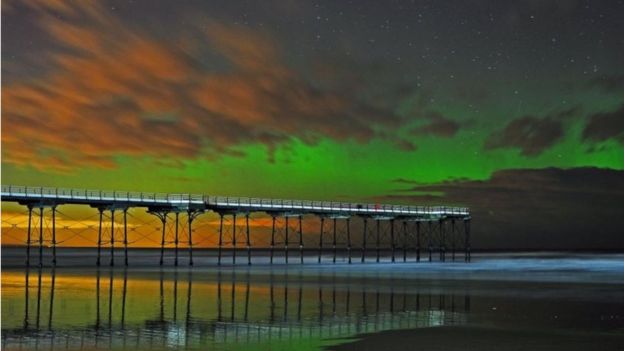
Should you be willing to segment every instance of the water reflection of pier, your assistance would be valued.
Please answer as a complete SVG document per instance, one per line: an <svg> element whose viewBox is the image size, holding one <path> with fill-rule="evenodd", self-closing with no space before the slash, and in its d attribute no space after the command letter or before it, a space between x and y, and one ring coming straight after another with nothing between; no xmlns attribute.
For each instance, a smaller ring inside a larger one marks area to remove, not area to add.
<svg viewBox="0 0 624 351"><path fill-rule="evenodd" d="M463 324L470 309L470 296L446 295L415 288L397 291L389 287L339 283L334 279L310 281L310 277L271 276L264 282L254 280L249 273L219 273L216 278L216 298L194 295L192 272L159 273L159 306L153 306L153 318L146 318L139 322L127 323L128 271L103 270L96 273L95 300L95 315L85 315L78 325L55 327L54 304L56 272L39 270L26 272L25 306L23 327L9 330L3 328L3 348L89 349L95 347L153 347L157 348L198 347L216 343L225 344L289 342L293 340L322 339L352 336L356 334L386 330ZM214 304L214 314L194 313L194 306ZM30 294L36 287L36 302L33 307ZM42 277L49 276L49 286L42 287ZM33 272L36 277L36 284L31 283Z"/></svg>

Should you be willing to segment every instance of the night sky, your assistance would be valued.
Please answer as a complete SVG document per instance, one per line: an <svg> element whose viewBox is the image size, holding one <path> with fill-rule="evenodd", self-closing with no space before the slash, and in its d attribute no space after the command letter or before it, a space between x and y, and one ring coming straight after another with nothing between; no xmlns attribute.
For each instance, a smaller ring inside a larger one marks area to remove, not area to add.
<svg viewBox="0 0 624 351"><path fill-rule="evenodd" d="M488 248L624 248L624 1L529 0L525 1L130 1L37 1L2 1L2 184L173 192L195 192L220 195L394 203L466 205L473 209L474 246ZM18 209L3 204L5 215Z"/></svg>

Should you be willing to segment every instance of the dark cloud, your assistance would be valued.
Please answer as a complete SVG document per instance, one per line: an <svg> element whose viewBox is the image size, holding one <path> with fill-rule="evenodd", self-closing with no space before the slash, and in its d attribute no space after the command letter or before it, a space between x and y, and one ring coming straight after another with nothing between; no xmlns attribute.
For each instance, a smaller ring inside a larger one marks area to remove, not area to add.
<svg viewBox="0 0 624 351"><path fill-rule="evenodd" d="M424 183L414 180L403 178L396 178L391 180L392 183L402 184L417 185L426 185L426 183Z"/></svg>
<svg viewBox="0 0 624 351"><path fill-rule="evenodd" d="M484 149L491 150L502 148L515 148L520 149L522 155L530 157L539 155L540 154L557 143L564 135L564 120L576 115L581 110L577 107L569 109L547 115L543 117L531 116L526 116L515 119L509 122L506 127L501 130L493 132L485 141Z"/></svg>
<svg viewBox="0 0 624 351"><path fill-rule="evenodd" d="M590 80L587 84L588 87L592 88L596 88L606 93L619 93L624 91L624 75L606 75Z"/></svg>
<svg viewBox="0 0 624 351"><path fill-rule="evenodd" d="M416 128L411 131L411 134L416 136L425 135L431 135L439 137L448 138L452 137L456 134L460 127L459 123L455 121L445 117L437 112L433 112L428 114L427 119L429 120L427 124Z"/></svg>
<svg viewBox="0 0 624 351"><path fill-rule="evenodd" d="M621 144L624 144L624 104L619 109L611 112L601 113L597 113L590 116L588 122L583 131L582 136L583 140L586 141L595 143L613 139L617 141Z"/></svg>
<svg viewBox="0 0 624 351"><path fill-rule="evenodd" d="M399 140L395 142L395 144L400 150L409 152L417 150L417 148L415 144L409 141L403 140Z"/></svg>
<svg viewBox="0 0 624 351"><path fill-rule="evenodd" d="M497 171L487 180L471 180L451 181L434 185L418 185L408 188L414 194L405 194L405 188L399 193L385 196L383 200L404 202L414 204L439 204L469 206L473 217L474 244L479 247L503 248L624 248L621 236L624 220L624 171L587 167L568 169L551 168L539 169L514 169ZM426 195L439 192L442 196Z"/></svg>

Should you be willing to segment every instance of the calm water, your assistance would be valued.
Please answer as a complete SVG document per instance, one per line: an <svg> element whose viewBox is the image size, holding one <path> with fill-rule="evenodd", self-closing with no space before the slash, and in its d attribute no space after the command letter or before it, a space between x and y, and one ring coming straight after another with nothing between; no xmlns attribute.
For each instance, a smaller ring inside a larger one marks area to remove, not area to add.
<svg viewBox="0 0 624 351"><path fill-rule="evenodd" d="M467 348L465 342L479 342L477 349L494 349L502 343L524 340L526 348L563 349L620 349L624 342L624 255L507 254L474 255L474 263L431 263L333 264L226 266L219 269L211 265L159 269L147 263L153 253L144 253L130 269L102 267L98 270L88 264L81 268L61 267L55 269L19 268L20 251L4 249L2 279L2 349L207 349L228 350L251 349L265 350L378 349L413 349L415 345L435 349ZM64 255L77 255L67 250Z"/></svg>

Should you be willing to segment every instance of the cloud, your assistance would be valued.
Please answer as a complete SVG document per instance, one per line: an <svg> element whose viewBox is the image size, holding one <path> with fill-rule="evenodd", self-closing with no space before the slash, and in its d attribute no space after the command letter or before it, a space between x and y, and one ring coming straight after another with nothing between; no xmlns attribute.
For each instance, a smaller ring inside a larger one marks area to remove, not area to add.
<svg viewBox="0 0 624 351"><path fill-rule="evenodd" d="M618 109L611 112L592 114L582 133L582 137L584 141L595 143L613 139L624 145L624 104Z"/></svg>
<svg viewBox="0 0 624 351"><path fill-rule="evenodd" d="M393 183L400 184L419 185L427 185L427 183L423 183L419 181L415 180L408 179L404 178L395 178L390 181Z"/></svg>
<svg viewBox="0 0 624 351"><path fill-rule="evenodd" d="M590 88L596 88L603 92L608 93L618 93L624 91L624 74L619 75L604 75L593 79L588 82L587 85Z"/></svg>
<svg viewBox="0 0 624 351"><path fill-rule="evenodd" d="M416 136L425 135L431 135L446 138L450 138L454 136L458 131L460 126L458 122L454 121L443 116L437 112L431 112L427 117L429 120L428 124L414 129L411 132L411 134Z"/></svg>
<svg viewBox="0 0 624 351"><path fill-rule="evenodd" d="M413 143L409 141L403 140L399 140L395 142L396 147L403 151L409 152L417 150L417 146Z"/></svg>
<svg viewBox="0 0 624 351"><path fill-rule="evenodd" d="M473 217L474 245L478 247L519 248L624 248L621 236L624 220L624 171L589 167L566 169L555 168L535 169L512 169L496 171L488 180L455 180L433 185L414 185L397 193L385 195L381 200L414 204L439 204L469 206ZM428 194L442 194L442 196L432 196Z"/></svg>
<svg viewBox="0 0 624 351"><path fill-rule="evenodd" d="M558 112L549 114L543 117L532 116L532 115L520 117L509 122L506 127L489 135L485 141L484 150L491 150L505 148L515 148L520 149L522 155L529 157L537 156L557 143L564 136L564 120L576 115L581 110L577 107Z"/></svg>
<svg viewBox="0 0 624 351"><path fill-rule="evenodd" d="M2 152L4 162L62 171L78 167L116 167L115 158L119 156L166 158L214 158L223 155L241 156L240 146L258 143L266 145L270 160L275 149L295 138L312 145L322 138L330 138L339 142L349 140L366 143L384 131L393 131L401 127L401 119L391 107L372 103L358 91L317 85L286 64L280 47L270 33L204 19L192 35L183 35L175 40L157 38L115 18L96 3L90 2L71 3L34 1L28 3L57 49L39 54L49 57L52 64L44 75L32 81L18 81L2 85L3 117ZM215 58L204 59L200 51L210 48ZM398 143L401 149L414 149L406 143Z"/></svg>

